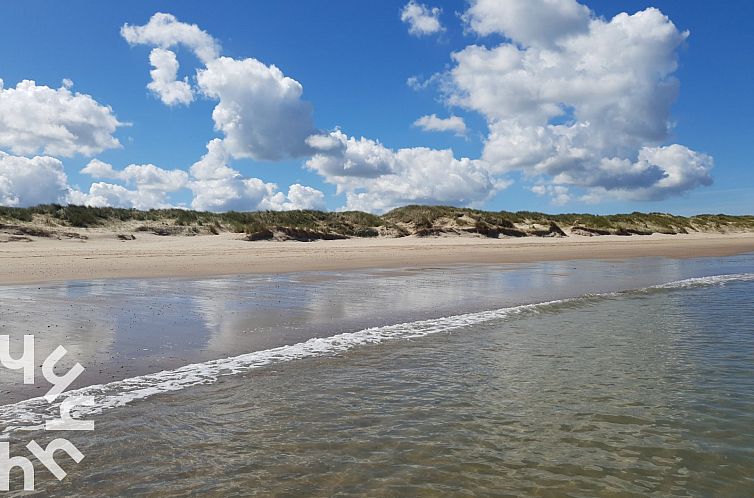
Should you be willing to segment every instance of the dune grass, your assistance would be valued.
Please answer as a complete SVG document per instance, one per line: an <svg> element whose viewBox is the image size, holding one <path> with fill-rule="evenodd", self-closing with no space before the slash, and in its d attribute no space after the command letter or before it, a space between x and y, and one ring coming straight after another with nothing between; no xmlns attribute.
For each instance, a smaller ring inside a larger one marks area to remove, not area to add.
<svg viewBox="0 0 754 498"><path fill-rule="evenodd" d="M572 228L595 234L607 234L632 235L658 233L674 234L695 231L723 232L728 231L754 231L754 216L739 216L704 214L688 217L662 213L640 213L600 215L574 213L553 215L530 211L508 212L494 212L446 206L411 205L395 209L380 216L359 211L331 212L308 210L239 212L233 211L218 213L178 209L161 209L144 211L133 209L48 204L28 208L0 207L0 225L19 226L33 223L49 226L88 228L101 227L122 227L129 223L133 224L132 230L151 231L164 235L231 232L248 234L251 238L269 238L272 233L298 234L307 238L402 236L411 234L428 235L451 232L476 233L487 236L527 236L562 235L562 228Z"/></svg>

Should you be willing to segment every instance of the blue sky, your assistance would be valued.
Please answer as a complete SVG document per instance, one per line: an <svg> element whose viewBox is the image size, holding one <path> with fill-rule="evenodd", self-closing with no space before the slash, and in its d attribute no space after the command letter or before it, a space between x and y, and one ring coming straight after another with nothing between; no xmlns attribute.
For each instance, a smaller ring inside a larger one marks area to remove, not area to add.
<svg viewBox="0 0 754 498"><path fill-rule="evenodd" d="M163 170L188 170L206 153L209 140L228 138L211 117L221 98L197 91L196 71L204 66L189 44L129 43L121 34L122 25L145 26L155 12L171 13L177 22L196 25L221 44L221 55L237 61L252 57L267 66L274 65L304 88L301 100L311 103L313 129L326 138L335 128L343 131L341 155L317 149L267 161L250 145L230 148L224 165L241 176L275 184L284 195L296 183L325 193L313 206L337 209L347 206L378 211L406 201L475 205L486 209L609 212L643 211L752 213L754 138L754 72L750 59L754 38L748 24L754 12L754 2L736 0L717 5L699 1L588 1L589 19L602 19L605 25L620 12L633 14L654 6L670 19L679 32L690 31L686 40L648 47L637 63L672 45L664 67L677 57L678 67L668 73L680 82L677 98L667 97L668 116L635 117L630 109L613 121L578 118L595 104L579 93L573 117L568 96L553 96L566 112L540 125L589 123L590 133L616 137L622 131L608 128L611 123L630 121L632 133L645 138L652 133L634 128L671 121L664 136L639 143L634 136L606 145L590 135L587 147L572 145L561 153L564 166L514 156L506 136L499 137L503 154L492 154L491 127L498 126L503 136L516 126L530 126L536 110L521 109L513 96L498 102L492 96L503 91L510 73L500 73L501 88L466 87L451 74L473 75L474 68L450 56L476 44L490 52L508 43L523 54L551 41L530 42L526 23L541 27L546 21L529 17L503 19L499 25L480 27L467 1L428 1L415 4L440 23L440 29L410 34L411 23L400 18L407 1L281 1L271 2L143 2L33 1L0 3L0 74L6 90L27 79L57 90L65 78L73 81L72 91L91 96L99 105L110 106L120 125L112 133L122 146L94 152L51 155L41 137L38 150L12 150L12 137L3 142L2 120L9 121L13 108L0 106L0 151L26 159L39 155L55 157L63 166L68 188L83 194L75 199L103 202L90 191L90 184L104 181L136 192L142 180L119 173L125 166L151 164ZM180 66L178 77L195 87L193 102L168 106L146 86L150 81L150 50L160 47L175 52ZM657 149L674 144L704 156L692 165L668 166L670 158L641 161L643 149ZM419 117L432 115L463 118L466 134L426 131L413 124ZM386 166L378 166L347 148L348 137L368 139L368 147L380 147L397 154L385 158ZM268 206L255 194L238 194L236 201L227 203L216 196L193 207L254 209ZM158 198L168 204L191 206L199 188L218 188L215 183L185 185ZM486 160L472 166L428 156L397 152L421 147L430 150L452 149L454 159ZM674 167L697 169L684 177L682 186L661 189L658 178ZM24 186L6 170L10 183L6 197L20 205L39 196L20 194ZM396 191L396 183L428 180L442 185L411 198L412 189ZM94 158L110 165L115 174L87 174L79 172ZM362 174L332 172L347 161L366 161ZM553 75L534 71L530 80L549 89ZM332 166L306 167L305 162L319 153ZM259 105L241 116L253 123L271 116L258 114ZM557 15L553 33L564 30L563 37L576 36ZM409 78L427 79L439 75L419 90L407 84ZM414 181L412 168L430 163L433 168ZM627 161L619 167L597 166L607 159ZM600 109L612 109L609 94L599 102ZM706 156L714 159L714 168L701 174L698 167L709 167ZM525 154L545 146L539 142L526 145ZM481 103L461 102L470 91ZM567 9L577 8L573 0L557 0ZM298 208L292 197L274 202ZM465 182L481 183L455 191L453 186ZM494 15L480 10L478 19L494 19ZM586 148L588 159L572 159ZM558 77L567 80L577 76L569 72ZM357 201L347 194L367 193ZM118 203L136 202L126 195ZM562 52L563 59L580 55ZM382 183L379 175L393 175ZM651 91L640 98L654 99ZM657 20L658 31L666 26Z"/></svg>

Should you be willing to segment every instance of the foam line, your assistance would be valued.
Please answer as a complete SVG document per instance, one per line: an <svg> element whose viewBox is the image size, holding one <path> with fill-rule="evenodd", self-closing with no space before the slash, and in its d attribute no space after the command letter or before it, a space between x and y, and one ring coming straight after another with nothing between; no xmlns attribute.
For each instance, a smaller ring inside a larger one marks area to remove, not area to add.
<svg viewBox="0 0 754 498"><path fill-rule="evenodd" d="M678 289L709 286L719 285L723 285L727 283L739 281L754 281L754 273L743 273L739 274L733 274L717 275L704 277L692 278L671 282L650 287L649 289Z"/></svg>
<svg viewBox="0 0 754 498"><path fill-rule="evenodd" d="M212 384L222 377L247 372L254 369L301 359L342 353L357 347L397 340L418 338L434 334L452 331L487 322L517 316L536 313L561 306L657 290L668 290L717 285L723 285L730 282L754 280L754 273L745 273L694 278L623 292L585 295L580 297L522 305L486 311L363 329L356 332L338 334L330 337L313 338L301 343L248 353L237 356L188 365L175 369L82 388L64 393L51 405L42 397L34 398L0 407L0 426L6 427L0 434L0 439L6 439L12 431L42 429L46 421L59 418L60 404L66 398L77 396L92 396L95 400L94 406L81 406L71 412L77 418L83 418L159 394L185 389L193 386Z"/></svg>

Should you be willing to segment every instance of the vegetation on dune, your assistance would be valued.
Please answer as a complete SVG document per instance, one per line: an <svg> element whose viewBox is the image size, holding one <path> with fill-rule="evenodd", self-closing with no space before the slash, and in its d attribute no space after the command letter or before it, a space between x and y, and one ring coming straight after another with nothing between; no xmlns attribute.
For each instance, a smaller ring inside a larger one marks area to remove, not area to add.
<svg viewBox="0 0 754 498"><path fill-rule="evenodd" d="M653 233L677 234L692 231L745 231L754 230L754 216L704 215L685 217L662 213L642 213L636 212L628 214L600 215L574 213L553 215L543 213L526 211L512 212L490 212L471 209L437 206L406 206L386 213L383 218L394 222L410 224L423 229L430 229L429 223L433 226L442 224L446 225L454 220L460 226L466 221L471 221L476 227L478 233L488 233L495 230L504 235L517 236L516 230L520 231L524 228L525 235L562 235L562 228L576 229L577 233L589 233L593 235L617 234L622 235L647 235Z"/></svg>
<svg viewBox="0 0 754 498"><path fill-rule="evenodd" d="M329 212L307 210L287 211L230 212L217 213L178 209L163 209L143 211L133 209L68 206L50 204L26 208L0 207L0 228L18 235L47 236L70 236L70 232L54 232L56 227L95 228L99 227L169 235L217 234L227 232L243 234L250 240L283 239L308 240L385 236L399 237L408 235L429 236L443 234L475 234L486 237L565 236L569 233L579 235L647 235L653 233L677 234L698 231L720 232L737 231L754 231L754 216L702 215L687 217L661 213L638 213L607 215L579 214L575 213L552 215L535 212L492 212L466 208L412 205L395 209L381 216L357 211Z"/></svg>

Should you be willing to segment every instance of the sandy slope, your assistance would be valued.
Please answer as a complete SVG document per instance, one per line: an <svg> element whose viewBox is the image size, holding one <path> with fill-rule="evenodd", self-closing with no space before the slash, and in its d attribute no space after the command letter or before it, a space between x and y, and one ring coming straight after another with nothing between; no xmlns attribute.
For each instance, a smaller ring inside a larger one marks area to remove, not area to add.
<svg viewBox="0 0 754 498"><path fill-rule="evenodd" d="M679 257L720 256L754 251L754 233L726 234L661 235L622 237L616 236L552 238L498 239L449 237L443 238L359 239L311 242L249 242L238 239L238 235L226 234L216 236L164 237L148 234L138 234L135 241L119 241L113 234L93 232L87 241L36 238L31 242L9 242L0 244L0 284L25 283L78 279L129 277L186 277L254 273L317 270L338 270L375 267L409 267L469 263L508 263L571 259L602 259L650 256Z"/></svg>

